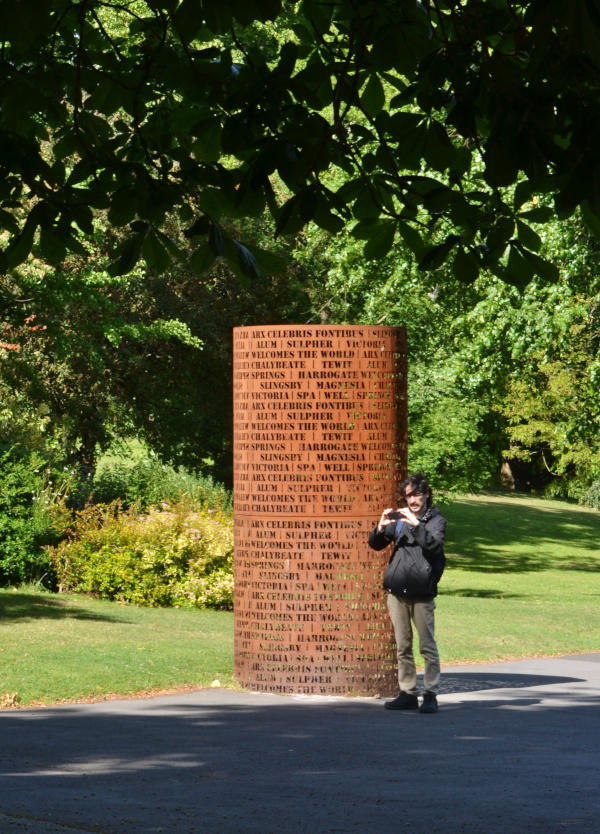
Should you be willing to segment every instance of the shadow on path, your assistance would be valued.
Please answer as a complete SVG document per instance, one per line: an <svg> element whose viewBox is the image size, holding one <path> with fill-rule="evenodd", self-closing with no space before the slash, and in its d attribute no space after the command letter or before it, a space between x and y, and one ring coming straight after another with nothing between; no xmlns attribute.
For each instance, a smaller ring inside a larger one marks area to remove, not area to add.
<svg viewBox="0 0 600 834"><path fill-rule="evenodd" d="M582 682L583 678L524 674L507 674L486 672L482 674L476 671L472 673L443 673L440 686L440 694L463 693L507 688L516 689Z"/></svg>
<svg viewBox="0 0 600 834"><path fill-rule="evenodd" d="M264 695L224 690L205 690L163 698L0 713L0 807L6 830L42 834L56 826L103 834L211 831L262 834L310 834L402 832L501 834L509 830L539 834L593 831L600 812L597 784L597 740L600 735L598 687L579 675L581 663L572 675L515 673L499 668L446 673L440 712L434 716L386 711L377 700ZM502 688L498 698L485 693Z"/></svg>

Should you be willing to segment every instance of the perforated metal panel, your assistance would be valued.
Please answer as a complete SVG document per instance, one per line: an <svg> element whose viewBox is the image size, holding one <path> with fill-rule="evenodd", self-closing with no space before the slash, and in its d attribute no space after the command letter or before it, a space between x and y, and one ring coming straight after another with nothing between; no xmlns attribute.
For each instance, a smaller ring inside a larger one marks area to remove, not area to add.
<svg viewBox="0 0 600 834"><path fill-rule="evenodd" d="M235 553L235 675L244 686L261 691L285 693L387 695L397 690L395 647L380 580L390 553L376 553L367 546L368 534L384 507L394 505L396 485L406 468L406 345L404 328L312 325L248 327L234 329L234 469Z"/></svg>

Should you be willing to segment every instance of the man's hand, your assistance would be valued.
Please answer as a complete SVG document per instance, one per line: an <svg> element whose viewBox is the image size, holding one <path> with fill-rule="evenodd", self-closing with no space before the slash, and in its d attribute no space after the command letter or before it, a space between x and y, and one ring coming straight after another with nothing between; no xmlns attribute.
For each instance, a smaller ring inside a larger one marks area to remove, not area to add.
<svg viewBox="0 0 600 834"><path fill-rule="evenodd" d="M396 518L400 518L405 521L410 525L414 527L419 524L419 518L407 507L402 507L395 510L392 508L388 508L384 509L378 524L378 529L381 530L388 524ZM391 513L395 514L393 518L389 518Z"/></svg>
<svg viewBox="0 0 600 834"><path fill-rule="evenodd" d="M414 527L420 523L418 517L408 507L404 507L399 509L399 511L402 515L402 519L410 525Z"/></svg>
<svg viewBox="0 0 600 834"><path fill-rule="evenodd" d="M393 512L393 508L387 508L383 510L382 514L378 523L378 529L381 530L389 523L392 521L389 517L389 513Z"/></svg>

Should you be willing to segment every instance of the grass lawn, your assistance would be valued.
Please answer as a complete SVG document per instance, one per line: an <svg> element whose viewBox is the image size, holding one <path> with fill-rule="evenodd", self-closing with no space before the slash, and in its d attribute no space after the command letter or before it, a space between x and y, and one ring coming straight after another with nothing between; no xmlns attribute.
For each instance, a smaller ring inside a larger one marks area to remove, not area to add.
<svg viewBox="0 0 600 834"><path fill-rule="evenodd" d="M228 612L146 608L103 601L75 595L59 595L3 590L0 594L0 697L4 706L54 703L63 701L106 698L116 694L146 693L190 686L210 686L216 679L224 686L233 686L233 615Z"/></svg>
<svg viewBox="0 0 600 834"><path fill-rule="evenodd" d="M518 657L600 651L600 512L563 502L525 497L474 496L462 498L442 509L448 520L447 541L447 568L441 583L436 615L438 639L442 662L497 660Z"/></svg>
<svg viewBox="0 0 600 834"><path fill-rule="evenodd" d="M442 663L489 661L518 657L600 651L600 512L569 504L528 497L466 496L442 509L448 520L447 568L440 586L437 608L437 630ZM233 685L233 615L226 612L140 608L71 595L62 596L6 589L0 591L0 696L1 706L42 704L162 691L188 686Z"/></svg>

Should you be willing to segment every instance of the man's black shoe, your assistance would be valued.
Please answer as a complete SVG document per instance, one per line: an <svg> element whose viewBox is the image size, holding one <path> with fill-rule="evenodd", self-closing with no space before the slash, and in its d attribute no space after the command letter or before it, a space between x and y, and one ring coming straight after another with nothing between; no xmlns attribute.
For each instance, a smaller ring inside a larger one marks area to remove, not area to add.
<svg viewBox="0 0 600 834"><path fill-rule="evenodd" d="M392 710L403 710L418 709L418 699L416 695L412 695L402 691L399 696L391 701L386 701L384 704L384 708Z"/></svg>
<svg viewBox="0 0 600 834"><path fill-rule="evenodd" d="M425 713L434 713L438 712L438 706L436 694L432 692L425 692L423 696L423 700L418 712Z"/></svg>

